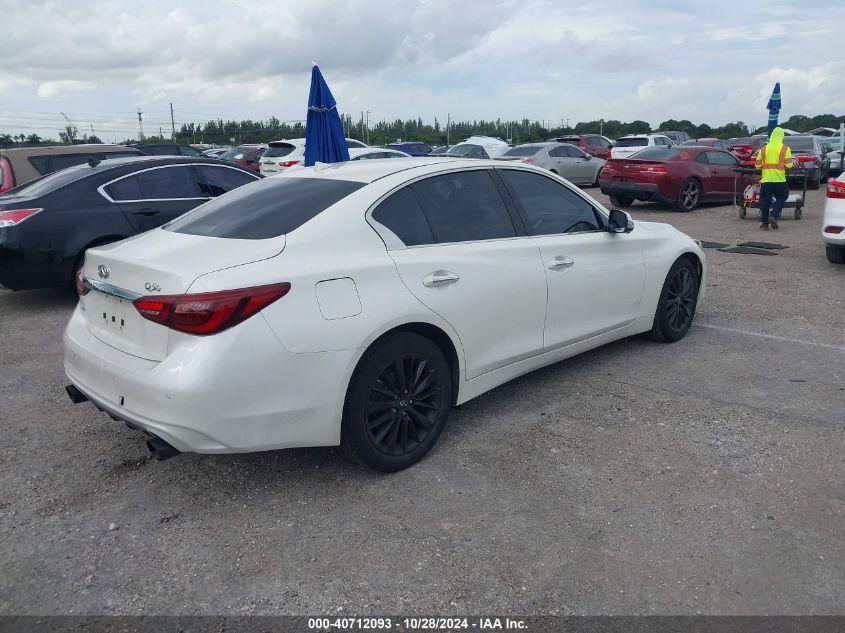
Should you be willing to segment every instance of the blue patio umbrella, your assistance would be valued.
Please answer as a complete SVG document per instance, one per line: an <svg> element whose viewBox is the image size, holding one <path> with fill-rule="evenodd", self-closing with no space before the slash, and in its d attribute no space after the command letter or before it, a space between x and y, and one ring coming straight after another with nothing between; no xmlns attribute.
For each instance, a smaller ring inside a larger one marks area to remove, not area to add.
<svg viewBox="0 0 845 633"><path fill-rule="evenodd" d="M779 81L777 82L770 98L768 102L767 107L769 114L767 130L767 135L770 137L773 130L778 124L778 118L781 105L781 94Z"/></svg>
<svg viewBox="0 0 845 633"><path fill-rule="evenodd" d="M304 166L312 166L317 162L329 163L345 161L349 161L349 155L340 118L337 111L336 102L318 67L315 63L312 70L305 134L306 139L305 158Z"/></svg>

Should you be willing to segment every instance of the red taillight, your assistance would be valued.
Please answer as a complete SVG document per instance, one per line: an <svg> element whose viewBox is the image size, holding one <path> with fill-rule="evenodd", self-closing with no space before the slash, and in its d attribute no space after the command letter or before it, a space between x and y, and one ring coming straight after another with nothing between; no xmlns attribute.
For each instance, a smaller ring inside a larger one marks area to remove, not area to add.
<svg viewBox="0 0 845 633"><path fill-rule="evenodd" d="M287 294L291 286L289 282L249 288L216 292L194 294L141 297L133 302L140 315L149 320L175 330L198 335L206 335L215 334L238 324Z"/></svg>
<svg viewBox="0 0 845 633"><path fill-rule="evenodd" d="M521 161L522 163L529 164L533 164L535 163L535 159L533 158L522 158Z"/></svg>
<svg viewBox="0 0 845 633"><path fill-rule="evenodd" d="M298 164L301 162L298 160L293 160L289 161L283 161L278 163L278 166L287 168Z"/></svg>
<svg viewBox="0 0 845 633"><path fill-rule="evenodd" d="M796 157L799 162L806 163L815 162L816 158L813 156L798 156Z"/></svg>
<svg viewBox="0 0 845 633"><path fill-rule="evenodd" d="M15 186L14 178L10 162L7 158L0 157L0 194L11 189Z"/></svg>
<svg viewBox="0 0 845 633"><path fill-rule="evenodd" d="M640 167L643 173L660 174L664 174L668 173L667 167L663 166L654 166L649 165Z"/></svg>
<svg viewBox="0 0 845 633"><path fill-rule="evenodd" d="M832 198L841 199L845 198L845 182L842 182L835 180L828 182L827 198Z"/></svg>
<svg viewBox="0 0 845 633"><path fill-rule="evenodd" d="M75 278L76 284L76 289L79 296L83 296L87 294L91 289L85 285L83 279L83 272L81 268L77 273Z"/></svg>
<svg viewBox="0 0 845 633"><path fill-rule="evenodd" d="M841 234L844 229L845 231L845 227L839 226L827 226L824 230L825 233L834 234Z"/></svg>
<svg viewBox="0 0 845 633"><path fill-rule="evenodd" d="M42 208L30 208L26 209L5 210L0 211L0 228L16 226L17 225L43 210Z"/></svg>

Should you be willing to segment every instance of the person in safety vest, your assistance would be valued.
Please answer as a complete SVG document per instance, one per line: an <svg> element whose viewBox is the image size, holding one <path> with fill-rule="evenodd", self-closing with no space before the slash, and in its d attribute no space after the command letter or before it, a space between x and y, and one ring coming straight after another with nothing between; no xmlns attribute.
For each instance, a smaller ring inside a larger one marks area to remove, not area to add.
<svg viewBox="0 0 845 633"><path fill-rule="evenodd" d="M783 143L784 133L783 128L777 127L772 132L770 139L759 151L756 157L755 166L762 171L760 194L761 224L760 229L778 229L778 222L785 202L789 194L786 172L791 163L791 149Z"/></svg>

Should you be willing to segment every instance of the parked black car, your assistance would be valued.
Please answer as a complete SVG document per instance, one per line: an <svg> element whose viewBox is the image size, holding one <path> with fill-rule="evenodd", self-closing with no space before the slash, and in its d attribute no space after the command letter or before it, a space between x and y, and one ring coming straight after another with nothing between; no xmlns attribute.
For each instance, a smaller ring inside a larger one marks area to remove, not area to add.
<svg viewBox="0 0 845 633"><path fill-rule="evenodd" d="M253 172L214 159L177 157L140 157L109 160L68 168L43 177L0 195L0 287L16 290L71 284L77 269L81 266L86 248L123 239L159 226L179 216L211 198L259 179Z"/></svg>
<svg viewBox="0 0 845 633"><path fill-rule="evenodd" d="M126 146L132 147L142 152L146 155L157 156L183 156L198 157L203 155L200 151L189 145L183 145L172 143L134 143Z"/></svg>

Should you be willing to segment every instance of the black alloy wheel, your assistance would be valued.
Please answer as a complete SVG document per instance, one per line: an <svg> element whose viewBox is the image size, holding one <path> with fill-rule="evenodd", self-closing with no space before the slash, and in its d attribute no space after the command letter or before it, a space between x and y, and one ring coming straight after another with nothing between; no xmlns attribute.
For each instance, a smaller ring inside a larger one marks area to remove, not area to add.
<svg viewBox="0 0 845 633"><path fill-rule="evenodd" d="M364 408L368 437L378 450L389 456L402 456L416 449L434 428L441 406L439 395L440 387L437 374L424 357L409 352L397 357L384 368L370 389Z"/></svg>
<svg viewBox="0 0 845 633"><path fill-rule="evenodd" d="M700 280L696 266L690 259L685 257L676 261L670 269L665 280L657 306L652 329L645 336L660 342L675 342L683 338L690 329L696 311Z"/></svg>
<svg viewBox="0 0 845 633"><path fill-rule="evenodd" d="M452 371L442 351L432 340L413 332L399 332L382 337L364 354L354 372L347 392L341 429L341 449L351 459L381 472L394 472L408 467L421 459L436 442L445 425L452 406Z"/></svg>

